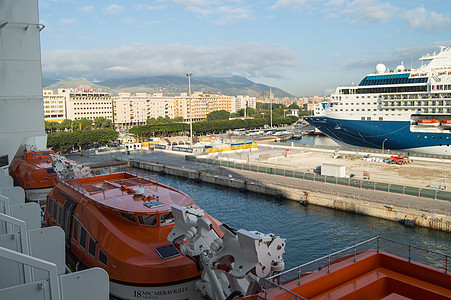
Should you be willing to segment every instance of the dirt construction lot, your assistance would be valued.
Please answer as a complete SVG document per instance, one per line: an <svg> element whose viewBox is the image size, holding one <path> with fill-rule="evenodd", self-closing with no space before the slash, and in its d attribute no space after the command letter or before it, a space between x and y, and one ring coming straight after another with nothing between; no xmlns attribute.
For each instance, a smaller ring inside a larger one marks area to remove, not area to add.
<svg viewBox="0 0 451 300"><path fill-rule="evenodd" d="M326 164L346 166L346 176L352 176L357 179L363 179L363 171L369 171L371 181L385 182L389 183L419 187L425 187L438 186L445 187L448 179L449 179L451 190L451 178L447 178L451 175L451 162L441 160L429 161L420 160L420 158L410 157L410 162L404 165L390 164L384 162L370 161L364 160L365 153L350 153L338 152L338 158L334 158L335 152L327 152L315 149L303 148L290 149L287 151L281 148L260 146L258 150L246 151L231 154L223 153L217 155L241 161L249 161L253 163L270 164L276 167L286 168L304 172L312 172L319 166ZM385 159L390 158L390 154L378 158Z"/></svg>

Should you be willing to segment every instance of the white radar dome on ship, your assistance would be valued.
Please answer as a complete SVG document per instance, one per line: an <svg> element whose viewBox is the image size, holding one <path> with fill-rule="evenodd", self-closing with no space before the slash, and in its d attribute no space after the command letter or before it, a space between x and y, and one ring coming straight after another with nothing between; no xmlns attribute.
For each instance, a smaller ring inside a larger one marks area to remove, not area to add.
<svg viewBox="0 0 451 300"><path fill-rule="evenodd" d="M376 68L376 72L377 74L381 74L385 73L386 69L386 66L384 64L380 63L381 64L377 64Z"/></svg>

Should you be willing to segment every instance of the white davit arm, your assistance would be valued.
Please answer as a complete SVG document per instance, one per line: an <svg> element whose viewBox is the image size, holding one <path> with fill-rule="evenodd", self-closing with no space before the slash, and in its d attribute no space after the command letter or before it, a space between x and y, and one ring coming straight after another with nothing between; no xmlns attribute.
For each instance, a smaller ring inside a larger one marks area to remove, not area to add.
<svg viewBox="0 0 451 300"><path fill-rule="evenodd" d="M50 154L51 159L53 168L57 174L60 180L65 180L88 177L92 175L89 167L83 165L71 160L66 159L64 156Z"/></svg>
<svg viewBox="0 0 451 300"><path fill-rule="evenodd" d="M222 238L215 232L211 223L204 215L203 211L192 206L184 207L173 205L172 210L175 221L175 226L168 236L168 240L179 248L182 254L186 255L198 262L203 272L202 278L196 282L196 286L201 294L209 296L213 299L224 299L233 293L245 296L261 292L260 280L284 269L284 262L282 257L286 240L272 234L265 234L258 232L241 229L237 231L224 224L219 226L223 234Z"/></svg>

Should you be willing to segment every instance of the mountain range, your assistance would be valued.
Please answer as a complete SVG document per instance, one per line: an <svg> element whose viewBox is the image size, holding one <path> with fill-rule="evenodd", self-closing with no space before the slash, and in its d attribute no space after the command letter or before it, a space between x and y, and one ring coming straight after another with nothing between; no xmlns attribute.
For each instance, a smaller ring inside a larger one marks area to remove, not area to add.
<svg viewBox="0 0 451 300"><path fill-rule="evenodd" d="M110 79L98 82L92 82L85 80L61 80L43 79L43 86L45 89L72 88L95 88L116 95L120 92L128 92L133 94L138 92L153 93L162 93L168 96L175 96L181 93L188 93L188 78L180 76L154 76L152 77L126 78ZM235 76L229 77L191 77L191 89L192 93L201 91L206 94L222 94L231 96L242 95L246 95L258 97L262 93L268 93L270 88L269 86L262 84L256 83L244 77ZM276 87L272 87L272 91L275 97L294 97L294 96Z"/></svg>

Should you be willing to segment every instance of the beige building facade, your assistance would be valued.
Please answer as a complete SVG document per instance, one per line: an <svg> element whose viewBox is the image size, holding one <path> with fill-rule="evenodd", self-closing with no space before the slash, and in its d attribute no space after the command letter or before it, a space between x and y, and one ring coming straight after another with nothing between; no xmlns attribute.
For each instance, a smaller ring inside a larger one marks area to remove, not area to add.
<svg viewBox="0 0 451 300"><path fill-rule="evenodd" d="M127 130L136 125L146 125L147 119L152 118L165 117L174 118L174 100L170 97L165 97L160 92L152 95L145 93L137 93L133 95L129 93L119 93L118 97L113 97L114 121L116 128L120 130Z"/></svg>
<svg viewBox="0 0 451 300"><path fill-rule="evenodd" d="M54 94L54 90L43 90L43 94L44 116L44 120L49 121L60 122L66 119L66 99L65 95L59 94Z"/></svg>
<svg viewBox="0 0 451 300"><path fill-rule="evenodd" d="M84 118L92 120L98 117L103 117L107 119L113 120L112 101L111 94L94 89L58 89L58 94L64 95L66 103L66 118L68 119L75 120Z"/></svg>

